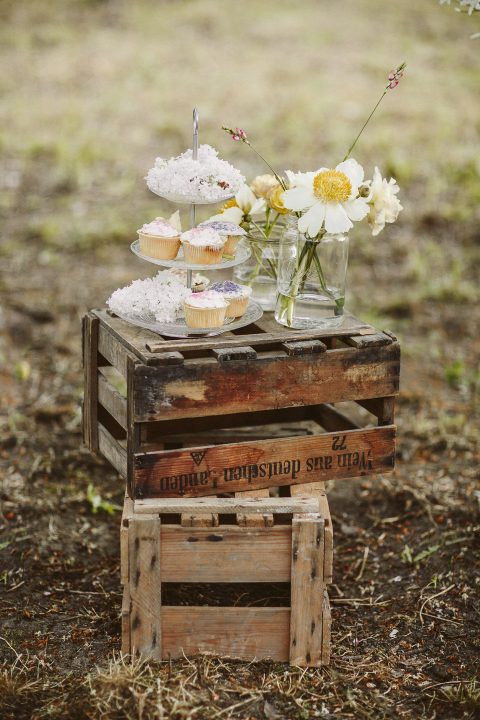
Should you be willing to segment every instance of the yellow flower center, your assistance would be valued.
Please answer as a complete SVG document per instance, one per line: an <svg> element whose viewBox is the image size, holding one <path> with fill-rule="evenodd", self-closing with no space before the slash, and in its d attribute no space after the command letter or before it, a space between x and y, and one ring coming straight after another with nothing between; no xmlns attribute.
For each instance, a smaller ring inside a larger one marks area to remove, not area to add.
<svg viewBox="0 0 480 720"><path fill-rule="evenodd" d="M347 201L350 196L352 189L351 182L345 173L337 170L325 170L320 172L315 176L313 181L314 195L320 200L324 202L330 202L341 203Z"/></svg>
<svg viewBox="0 0 480 720"><path fill-rule="evenodd" d="M228 200L221 208L219 212L222 213L226 210L233 207L238 207L237 203L234 197L233 199Z"/></svg>

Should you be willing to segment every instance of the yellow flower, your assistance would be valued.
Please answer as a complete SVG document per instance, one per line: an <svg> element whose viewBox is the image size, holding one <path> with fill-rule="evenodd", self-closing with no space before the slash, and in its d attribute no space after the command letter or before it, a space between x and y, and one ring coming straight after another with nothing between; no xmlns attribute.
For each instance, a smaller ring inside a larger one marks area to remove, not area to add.
<svg viewBox="0 0 480 720"><path fill-rule="evenodd" d="M222 213L226 210L233 207L238 207L238 205L235 198L231 198L233 199L228 200L221 208L219 212Z"/></svg>
<svg viewBox="0 0 480 720"><path fill-rule="evenodd" d="M250 186L251 190L254 192L257 197L267 198L269 192L278 186L278 182L274 176L270 174L258 175L260 176L255 177Z"/></svg>
<svg viewBox="0 0 480 720"><path fill-rule="evenodd" d="M283 202L282 197L284 191L281 185L277 183L275 188L271 189L267 196L267 200L269 205L272 209L280 214L288 214L289 210L285 206Z"/></svg>

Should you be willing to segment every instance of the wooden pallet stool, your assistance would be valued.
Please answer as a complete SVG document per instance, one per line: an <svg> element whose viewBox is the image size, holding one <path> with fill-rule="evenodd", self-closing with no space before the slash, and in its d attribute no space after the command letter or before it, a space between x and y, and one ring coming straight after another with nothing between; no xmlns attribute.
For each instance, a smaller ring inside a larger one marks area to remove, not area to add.
<svg viewBox="0 0 480 720"><path fill-rule="evenodd" d="M239 659L288 661L297 666L320 666L329 663L330 647L330 610L326 584L331 577L332 547L326 540L325 526L330 522L319 511L319 500L314 497L243 499L234 498L152 499L132 501L127 496L122 521L121 563L124 594L122 621L122 648L125 653L159 659L174 658L206 652ZM261 607L245 605L246 583L254 583L269 596L272 583L291 583L290 607ZM243 604L217 606L195 603L198 583L229 584L230 589L239 588ZM163 604L162 587L165 582L187 584L192 601L181 605ZM215 528L182 526L177 518L182 515L207 516L220 515L222 522ZM253 526L236 524L234 518L239 515L243 517L273 515L275 524Z"/></svg>
<svg viewBox="0 0 480 720"><path fill-rule="evenodd" d="M280 499L314 497L324 519L324 545L332 547L333 539L324 482L393 471L395 460L394 400L399 388L400 350L395 338L347 315L341 327L328 331L291 331L276 324L269 314L253 325L218 337L172 340L132 326L102 309L87 313L83 322L83 346L85 385L83 415L84 441L91 450L105 457L127 482L127 493L133 503L210 497L199 513L196 504L182 506L173 531L157 517L166 513L155 510L156 536L166 554L170 543L190 529L214 538L223 513L216 511L215 499L264 499L262 512L250 512L248 503L230 516L229 532L242 539L257 531L265 538L278 537L278 518L267 503L273 494ZM129 531L142 513L130 505L122 527ZM173 652L175 646L163 632L161 653ZM328 560L323 582L331 582L331 564ZM284 565L282 578L289 577L291 566ZM195 632L207 616L198 615ZM364 427L358 424L358 413L364 413ZM231 575L225 582L235 582Z"/></svg>

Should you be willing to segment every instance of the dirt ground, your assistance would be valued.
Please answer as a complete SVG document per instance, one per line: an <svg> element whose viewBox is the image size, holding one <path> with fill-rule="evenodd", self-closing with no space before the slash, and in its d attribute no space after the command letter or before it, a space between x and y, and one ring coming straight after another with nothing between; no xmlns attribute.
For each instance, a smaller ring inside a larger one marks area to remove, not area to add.
<svg viewBox="0 0 480 720"><path fill-rule="evenodd" d="M137 718L276 720L282 718L480 718L480 557L479 422L480 382L479 230L480 168L478 157L478 41L468 39L479 23L436 3L349 2L335 16L329 4L266 3L260 7L251 0L222 14L215 2L146 3L72 2L65 4L0 2L2 53L8 71L2 78L0 150L2 239L0 247L0 504L0 716L6 720ZM174 95L162 66L175 46L167 27L176 25L198 42L192 51L205 83L216 62L205 49L213 40L233 63L228 27L237 21L245 34L247 70L233 66L231 84L213 74L213 85L205 85L205 134L230 159L234 156L249 176L263 169L215 134L222 92L238 86L230 110L240 113L251 97L256 109L250 119L274 160L300 168L344 146L349 132L337 127L315 135L317 113L326 127L334 111L341 113L350 132L365 113L380 68L402 53L413 67L403 99L398 95L358 154L364 164L386 163L402 184L403 215L374 242L360 234L354 240L349 276L349 308L380 328L393 330L402 343L402 384L398 407L398 468L393 476L339 483L328 489L335 532L334 584L330 587L333 627L331 667L308 671L271 663L243 663L204 656L159 664L128 663L120 657L119 521L124 487L114 470L81 447L81 396L80 319L88 308L101 306L113 289L150 271L127 251L132 232L159 204L144 189L142 176L156 153L174 154L188 142L188 126L178 130L175 119L191 105L192 83L178 56L171 61L184 83L185 96ZM297 69L288 68L280 86L288 88L296 73L306 73L304 86L291 89L290 102L272 92L283 53L297 58ZM310 75L317 51L327 106L312 91ZM143 106L151 96L156 118L133 112L128 92ZM376 56L363 54L379 25L390 28L379 37ZM257 70L263 39L268 38L269 72ZM295 119L295 103L307 114L302 134ZM157 95L171 91L172 107L164 110ZM309 29L313 16L317 21L318 37ZM102 506L95 511L94 495L101 495ZM340 86L348 102L337 100Z"/></svg>

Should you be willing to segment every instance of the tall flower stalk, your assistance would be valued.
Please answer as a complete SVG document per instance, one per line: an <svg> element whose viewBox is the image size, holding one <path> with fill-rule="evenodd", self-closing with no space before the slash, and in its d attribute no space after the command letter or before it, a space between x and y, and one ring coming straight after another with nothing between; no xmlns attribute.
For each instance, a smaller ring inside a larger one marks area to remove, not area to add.
<svg viewBox="0 0 480 720"><path fill-rule="evenodd" d="M255 149L242 129L222 127L236 141L240 141L249 146L266 164L283 190L281 197L283 206L297 216L298 231L304 236L303 246L297 254L295 267L286 293L280 292L277 307L278 312L277 319L291 327L294 325L295 304L304 291L313 265L323 294L331 300L335 307L335 315L343 315L344 297L339 297L336 289L328 286L319 254L320 245L326 234L342 234L348 232L355 222L368 216L368 221L378 226L395 220L401 207L394 195L396 191L391 184L378 178L374 189L371 181L364 182L364 170L350 155L387 93L397 87L403 75L407 64L403 63L389 74L383 92L348 149L343 161L333 169L322 168L316 172L294 173L287 171L288 183L277 173L263 156Z"/></svg>

